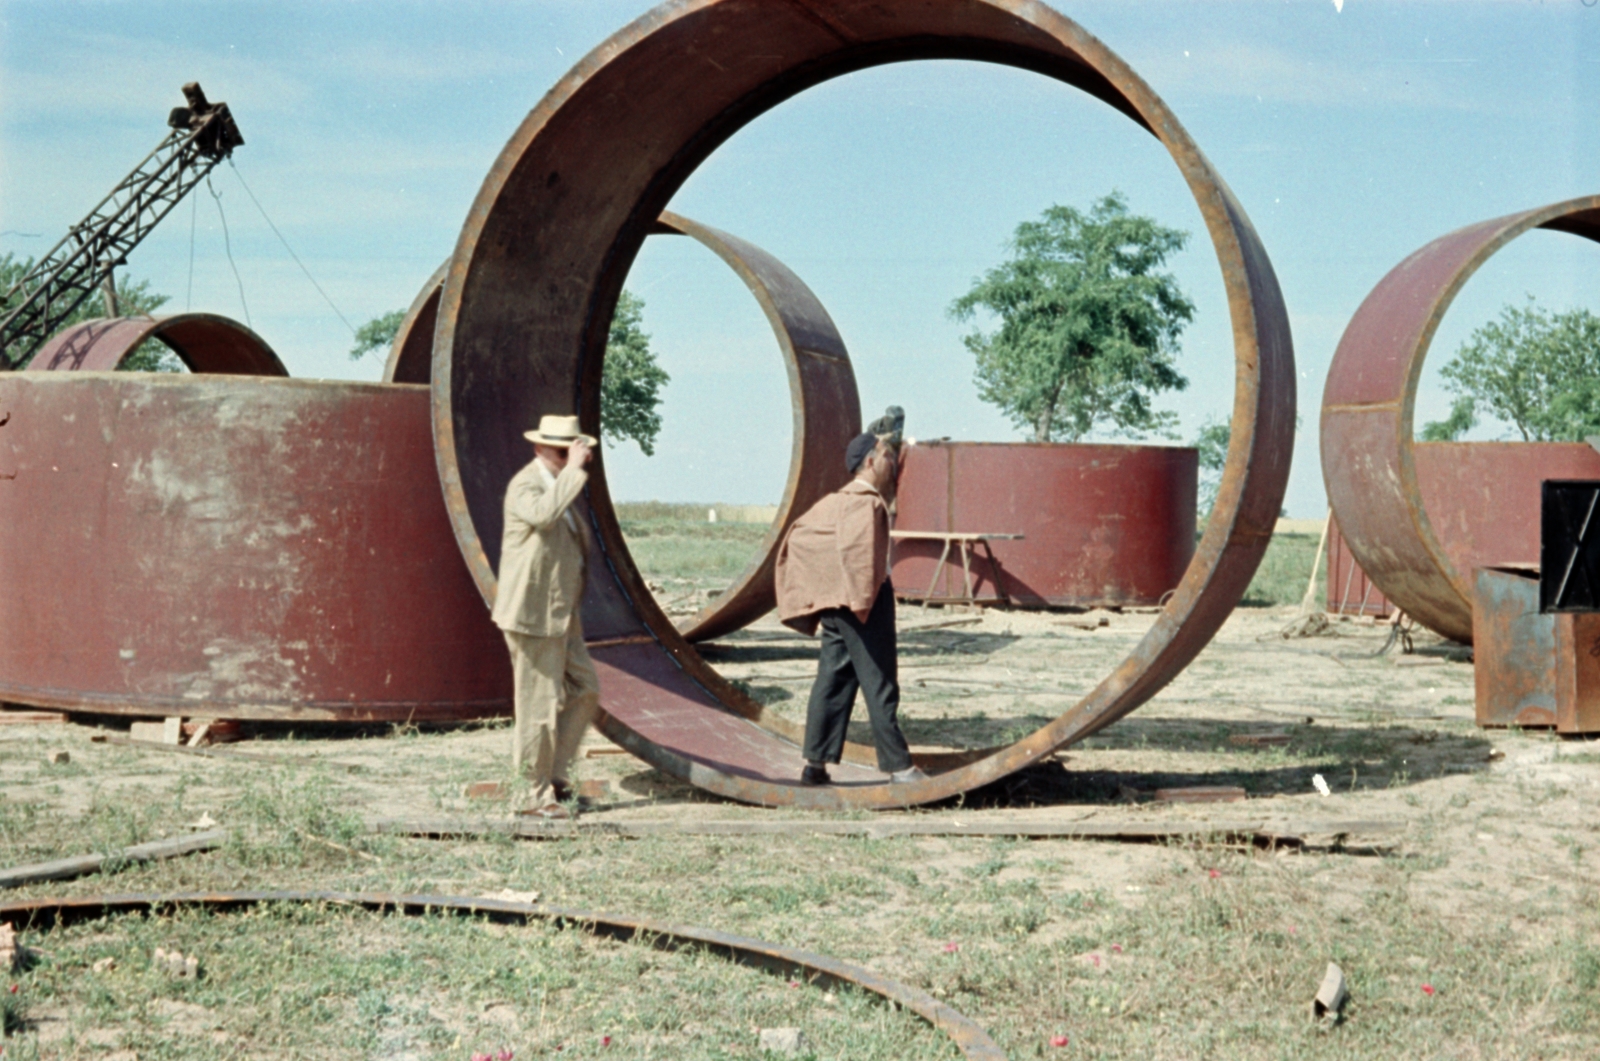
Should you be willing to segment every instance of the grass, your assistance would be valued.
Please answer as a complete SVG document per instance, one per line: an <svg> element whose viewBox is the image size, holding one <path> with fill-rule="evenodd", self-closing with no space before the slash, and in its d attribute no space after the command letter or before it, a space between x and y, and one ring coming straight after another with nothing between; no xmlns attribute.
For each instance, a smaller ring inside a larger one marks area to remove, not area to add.
<svg viewBox="0 0 1600 1061"><path fill-rule="evenodd" d="M935 995L983 1024L1013 1058L1398 1058L1594 1056L1600 1028L1600 906L1508 903L1492 918L1450 918L1418 899L1407 859L1362 860L1336 855L1259 856L1215 847L1165 849L1162 870L1134 898L1065 885L1075 865L1115 850L1090 844L963 839L763 838L579 839L535 843L381 840L378 862L292 839L312 824L335 831L320 802L287 787L255 790L235 843L212 854L47 889L77 893L183 887L299 887L490 894L499 889L538 890L545 901L708 925L864 962ZM235 913L113 918L24 937L40 957L17 980L6 1059L75 1056L112 1043L147 1061L225 1056L462 1058L508 1046L521 1056L719 1059L752 1056L758 1027L801 1026L819 1057L944 1059L958 1055L939 1033L869 997L802 986L695 951L665 952L542 925L506 926L443 916L405 919L332 906L280 906ZM1353 987L1344 1025L1329 1031L1309 1022L1305 1008L1328 960L1340 963ZM149 960L158 945L200 957L199 980L169 980ZM108 973L90 970L103 957L117 962ZM1064 1051L1047 1045L1059 1033L1071 1039Z"/></svg>
<svg viewBox="0 0 1600 1061"><path fill-rule="evenodd" d="M1252 581L1240 603L1245 606L1279 606L1301 603L1318 549L1319 535L1288 533L1274 535ZM1314 602L1320 606L1325 602L1326 558L1320 569Z"/></svg>
<svg viewBox="0 0 1600 1061"><path fill-rule="evenodd" d="M620 523L629 548L644 577L662 587L667 597L694 589L724 589L755 556L769 525L705 521L706 506L643 502L617 505ZM1241 603L1246 606L1281 606L1301 602L1319 543L1318 535L1288 533L1275 535ZM1325 588L1320 578L1315 601L1320 605L1325 598Z"/></svg>

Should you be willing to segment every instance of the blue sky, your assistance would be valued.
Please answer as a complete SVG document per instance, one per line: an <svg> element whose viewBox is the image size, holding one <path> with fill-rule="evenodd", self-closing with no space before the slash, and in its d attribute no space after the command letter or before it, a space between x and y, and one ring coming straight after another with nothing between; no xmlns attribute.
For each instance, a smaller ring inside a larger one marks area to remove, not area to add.
<svg viewBox="0 0 1600 1061"><path fill-rule="evenodd" d="M251 322L298 376L377 378L378 361L349 361L350 333L284 251L237 181L241 174L332 300L354 324L406 304L452 246L482 178L520 119L579 57L652 5L621 0L538 0L492 3L0 2L0 253L41 254L156 142L186 80L232 105L247 143L215 177ZM1592 117L1600 111L1600 9L1581 0L1344 0L1205 2L1119 0L1055 5L1117 51L1162 95L1244 204L1270 252L1289 304L1299 366L1301 427L1287 507L1292 516L1321 516L1325 506L1315 436L1322 380L1344 324L1375 281L1420 244L1463 224L1600 190ZM818 292L851 348L868 417L892 402L907 406L913 436L1012 440L1018 432L975 396L970 358L945 307L1001 256L1011 228L1057 201L1082 207L1117 188L1135 209L1194 234L1172 267L1199 307L1179 360L1192 385L1163 403L1181 413L1185 438L1208 418L1226 418L1231 396L1231 342L1220 278L1194 204L1160 145L1104 105L1039 76L976 64L920 63L867 71L814 89L770 112L726 144L679 192L672 209L749 239L781 257ZM607 456L617 497L742 502L777 500L790 446L786 384L766 323L742 284L708 252L679 237L649 241L628 283L646 299L645 324L672 379L663 409L666 427L654 459L625 444ZM1570 236L1534 232L1500 254L1469 284L1442 327L1431 367L1505 303L1531 292L1552 307L1599 306L1600 250ZM134 253L129 270L184 306L245 317L213 199L193 195ZM1426 380L1419 420L1441 416L1448 400Z"/></svg>

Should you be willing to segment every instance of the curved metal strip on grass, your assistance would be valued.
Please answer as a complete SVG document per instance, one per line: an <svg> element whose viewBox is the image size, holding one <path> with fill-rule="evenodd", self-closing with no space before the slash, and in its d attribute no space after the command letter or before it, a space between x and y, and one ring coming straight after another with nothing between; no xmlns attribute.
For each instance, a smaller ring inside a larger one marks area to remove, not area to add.
<svg viewBox="0 0 1600 1061"><path fill-rule="evenodd" d="M807 981L830 986L853 985L914 1012L953 1041L965 1057L979 1061L1003 1061L1006 1055L984 1030L967 1017L928 994L859 966L824 955L738 935L656 921L516 901L444 895L294 890L221 893L136 893L74 898L47 898L0 904L0 921L11 921L19 928L47 927L131 912L158 914L184 907L223 911L270 903L319 903L355 906L374 911L416 916L437 912L483 917L502 922L545 921L563 925L576 925L593 933L625 941L637 940L668 949L699 947L743 964L782 974L803 976Z"/></svg>

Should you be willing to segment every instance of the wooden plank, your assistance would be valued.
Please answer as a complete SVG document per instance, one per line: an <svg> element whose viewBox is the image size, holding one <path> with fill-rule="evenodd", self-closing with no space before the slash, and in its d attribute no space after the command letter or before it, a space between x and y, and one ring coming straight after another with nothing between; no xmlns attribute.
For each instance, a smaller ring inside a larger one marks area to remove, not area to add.
<svg viewBox="0 0 1600 1061"><path fill-rule="evenodd" d="M1234 786L1192 786L1188 787L1157 789L1154 794L1154 798L1157 802L1180 803L1204 803L1244 801L1248 796L1243 788Z"/></svg>
<svg viewBox="0 0 1600 1061"><path fill-rule="evenodd" d="M43 724L65 723L67 719L66 714L60 712L27 710L12 708L0 709L0 725Z"/></svg>
<svg viewBox="0 0 1600 1061"><path fill-rule="evenodd" d="M133 846L109 853L84 855L0 870L0 888L12 888L35 882L69 879L97 872L108 864L136 863L170 858L211 850L221 846L226 838L226 830L216 829L178 838L166 839Z"/></svg>

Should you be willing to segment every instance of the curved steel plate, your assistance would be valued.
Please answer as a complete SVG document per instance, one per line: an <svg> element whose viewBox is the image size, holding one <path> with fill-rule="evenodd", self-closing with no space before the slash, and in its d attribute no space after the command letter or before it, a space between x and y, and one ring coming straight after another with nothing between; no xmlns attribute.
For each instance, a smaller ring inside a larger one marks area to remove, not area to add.
<svg viewBox="0 0 1600 1061"><path fill-rule="evenodd" d="M427 389L396 385L146 373L17 372L0 377L0 700L93 712L291 721L466 720L510 713L511 676L503 644L459 558L432 468Z"/></svg>
<svg viewBox="0 0 1600 1061"><path fill-rule="evenodd" d="M1330 366L1321 413L1321 459L1329 497L1343 537L1364 571L1393 603L1436 632L1466 643L1472 639L1472 563L1503 563L1520 557L1493 555L1505 546L1493 526L1504 519L1523 522L1537 518L1537 504L1525 509L1498 490L1494 507L1461 517L1461 505L1442 510L1443 525L1429 517L1434 497L1456 492L1447 465L1431 473L1420 470L1428 444L1414 444L1414 406L1423 363L1438 325L1462 286L1490 256L1516 237L1536 227L1562 231L1600 241L1600 197L1584 197L1479 223L1440 237L1407 257L1375 286L1347 325ZM1529 461L1555 469L1586 458L1576 446L1510 451L1497 457L1482 444L1456 444L1455 460L1491 461L1490 481L1538 488ZM1527 534L1513 529L1509 534L1514 541Z"/></svg>
<svg viewBox="0 0 1600 1061"><path fill-rule="evenodd" d="M981 1027L966 1016L920 990L857 965L817 953L724 932L640 918L509 900L447 895L320 891L247 891L228 893L115 894L86 897L33 899L0 904L0 919L33 930L98 919L117 913L161 914L191 908L225 911L272 903L319 904L360 907L375 912L419 916L447 913L513 923L540 921L579 927L591 933L624 941L636 940L661 948L701 948L746 965L788 976L799 976L821 987L852 985L910 1010L952 1040L965 1057L977 1061L1006 1061L1004 1052Z"/></svg>
<svg viewBox="0 0 1600 1061"><path fill-rule="evenodd" d="M112 371L144 342L155 338L169 347L192 373L287 377L288 372L271 348L251 329L226 317L204 313L189 313L154 317L97 318L64 330L47 341L26 366L26 370Z"/></svg>
<svg viewBox="0 0 1600 1061"><path fill-rule="evenodd" d="M799 277L766 251L738 238L680 215L664 211L650 231L655 234L690 236L728 264L752 292L771 325L788 375L792 413L791 463L777 515L749 564L711 604L677 624L690 641L707 640L745 627L775 607L774 575L777 551L789 526L822 497L843 485L848 478L842 455L848 443L861 429L859 399L847 349L826 309ZM448 262L432 275L404 318L393 342L384 380L394 382L428 383L438 306Z"/></svg>
<svg viewBox="0 0 1600 1061"><path fill-rule="evenodd" d="M920 782L896 786L867 768L843 768L834 786L800 787L798 748L777 735L787 729L708 667L656 606L628 556L609 499L602 460L591 479L587 510L604 556L593 567L582 615L601 680L606 734L660 769L720 795L761 804L890 807L940 800L1001 778L1133 711L1181 670L1208 641L1242 595L1269 541L1285 490L1294 430L1295 385L1288 319L1268 257L1241 207L1167 107L1121 59L1073 22L1032 0L886 0L868 5L849 0L760 5L734 0L683 0L658 7L598 47L539 102L505 148L479 193L450 262L435 335L432 378L436 456L451 519L469 568L484 597L493 600L505 485L528 457L520 434L542 414L577 410L590 431L598 425L600 375L609 322L628 270L652 225L677 188L728 137L764 112L809 87L867 66L923 59L971 59L1022 67L1080 88L1130 116L1166 146L1196 201L1218 256L1234 329L1236 386L1229 454L1212 517L1182 582L1148 634L1101 684L1068 712L1012 746Z"/></svg>

